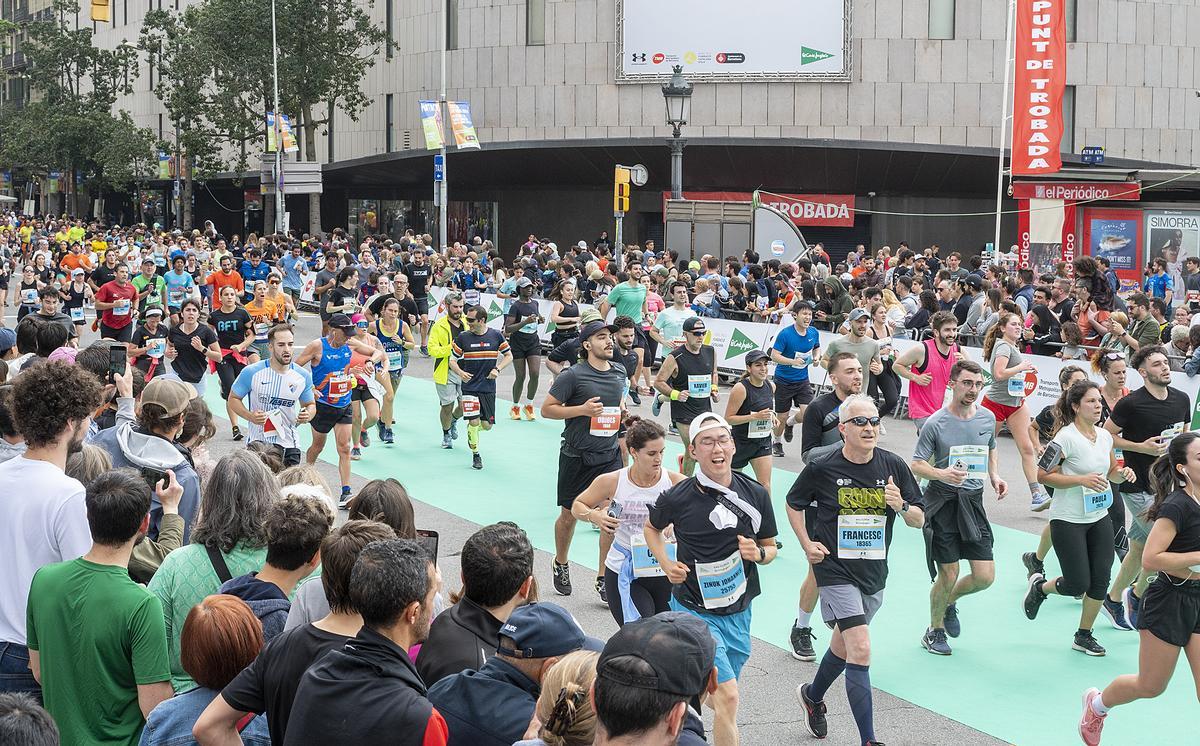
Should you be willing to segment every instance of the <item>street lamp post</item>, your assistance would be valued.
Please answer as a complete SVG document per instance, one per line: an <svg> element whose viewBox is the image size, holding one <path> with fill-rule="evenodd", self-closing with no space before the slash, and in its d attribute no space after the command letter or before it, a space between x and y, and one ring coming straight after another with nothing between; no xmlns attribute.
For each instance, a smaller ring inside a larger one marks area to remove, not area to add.
<svg viewBox="0 0 1200 746"><path fill-rule="evenodd" d="M671 155L671 181L672 199L682 199L682 157L686 139L681 138L681 126L688 123L693 86L683 76L683 66L675 65L670 80L661 87L665 101L667 116L667 124L673 127L673 138L667 141Z"/></svg>

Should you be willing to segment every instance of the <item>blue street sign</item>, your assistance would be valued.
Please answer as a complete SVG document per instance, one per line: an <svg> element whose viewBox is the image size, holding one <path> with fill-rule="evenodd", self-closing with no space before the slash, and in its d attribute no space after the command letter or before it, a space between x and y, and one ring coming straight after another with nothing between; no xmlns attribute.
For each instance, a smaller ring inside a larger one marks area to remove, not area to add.
<svg viewBox="0 0 1200 746"><path fill-rule="evenodd" d="M440 154L436 154L434 157L434 179L436 182L440 182L444 180L444 157Z"/></svg>
<svg viewBox="0 0 1200 746"><path fill-rule="evenodd" d="M1100 146L1089 146L1081 149L1081 158L1084 164L1097 165L1104 163L1104 148Z"/></svg>

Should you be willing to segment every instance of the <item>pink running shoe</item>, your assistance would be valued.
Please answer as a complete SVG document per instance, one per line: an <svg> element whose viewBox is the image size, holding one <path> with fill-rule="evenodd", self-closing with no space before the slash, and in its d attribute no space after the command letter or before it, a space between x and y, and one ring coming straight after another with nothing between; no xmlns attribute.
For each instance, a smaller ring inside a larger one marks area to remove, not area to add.
<svg viewBox="0 0 1200 746"><path fill-rule="evenodd" d="M1083 712L1079 722L1078 731L1083 743L1089 746L1099 746L1106 715L1097 715L1092 707L1092 701L1100 696L1101 692L1095 688L1090 688L1083 694Z"/></svg>

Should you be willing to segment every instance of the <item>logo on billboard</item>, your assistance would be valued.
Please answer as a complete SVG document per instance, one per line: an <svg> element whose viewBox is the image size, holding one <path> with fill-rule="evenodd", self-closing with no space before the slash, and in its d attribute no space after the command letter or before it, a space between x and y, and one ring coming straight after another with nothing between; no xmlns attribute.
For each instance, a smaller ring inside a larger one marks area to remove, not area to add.
<svg viewBox="0 0 1200 746"><path fill-rule="evenodd" d="M745 56L743 53L731 52L720 52L715 57L716 62L720 64L740 64L745 62Z"/></svg>
<svg viewBox="0 0 1200 746"><path fill-rule="evenodd" d="M696 64L698 58L696 52L689 51L684 53L683 58L683 62L688 65L692 65Z"/></svg>
<svg viewBox="0 0 1200 746"><path fill-rule="evenodd" d="M786 250L786 244L781 240L772 240L771 247L771 251L774 256L783 256Z"/></svg>
<svg viewBox="0 0 1200 746"><path fill-rule="evenodd" d="M487 320L489 323L497 318L504 315L504 312L494 300L488 309Z"/></svg>
<svg viewBox="0 0 1200 746"><path fill-rule="evenodd" d="M805 65L821 61L833 57L833 54L818 50L802 46L801 53L801 65Z"/></svg>
<svg viewBox="0 0 1200 746"><path fill-rule="evenodd" d="M653 64L661 64L665 59L665 55L662 53L655 53L652 58Z"/></svg>
<svg viewBox="0 0 1200 746"><path fill-rule="evenodd" d="M758 349L757 343L739 330L735 328L729 341L724 360L728 360L745 354L754 349Z"/></svg>
<svg viewBox="0 0 1200 746"><path fill-rule="evenodd" d="M647 53L631 53L631 60L633 64L646 64L647 60Z"/></svg>

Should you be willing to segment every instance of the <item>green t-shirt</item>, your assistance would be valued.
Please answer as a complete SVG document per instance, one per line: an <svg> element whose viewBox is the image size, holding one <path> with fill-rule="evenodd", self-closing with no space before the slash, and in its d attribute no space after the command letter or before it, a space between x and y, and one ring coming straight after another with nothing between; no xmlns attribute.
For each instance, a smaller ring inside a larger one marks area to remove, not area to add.
<svg viewBox="0 0 1200 746"><path fill-rule="evenodd" d="M154 284L151 292L142 300L139 311L143 312L149 308L153 307L162 308L164 304L163 301L163 296L165 292L165 281L161 276L156 275L149 279L139 272L130 282L140 294L149 285Z"/></svg>
<svg viewBox="0 0 1200 746"><path fill-rule="evenodd" d="M163 611L158 598L131 580L125 568L97 564L81 558L40 568L32 580L27 611L28 647L40 653L41 677L45 707L57 723L63 744L138 744L145 721L138 703L137 686L167 681L170 675Z"/></svg>
<svg viewBox="0 0 1200 746"><path fill-rule="evenodd" d="M642 311L647 295L647 288L640 284L632 286L626 282L621 282L610 290L607 296L608 303L616 309L617 316L626 315L631 317L635 323L641 324L643 319Z"/></svg>

